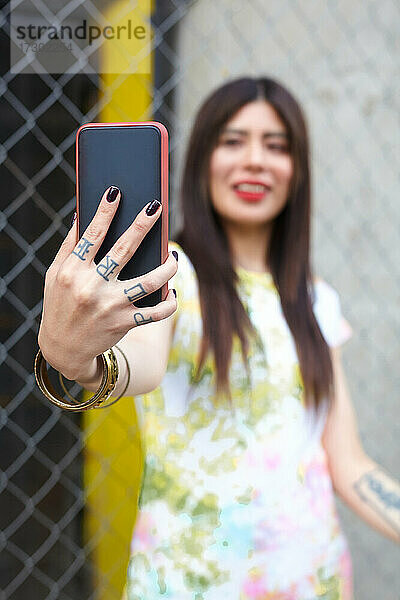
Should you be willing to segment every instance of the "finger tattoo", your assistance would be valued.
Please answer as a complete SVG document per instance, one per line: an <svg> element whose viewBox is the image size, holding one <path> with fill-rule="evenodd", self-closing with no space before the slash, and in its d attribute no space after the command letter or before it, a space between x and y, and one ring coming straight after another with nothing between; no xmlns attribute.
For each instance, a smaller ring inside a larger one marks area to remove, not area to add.
<svg viewBox="0 0 400 600"><path fill-rule="evenodd" d="M96 269L97 272L107 281L109 281L109 277L108 277L114 270L117 265L118 267L118 263L112 259L107 255L99 264Z"/></svg>
<svg viewBox="0 0 400 600"><path fill-rule="evenodd" d="M86 259L84 255L89 252L89 248L94 245L94 244L85 238L82 238L78 245L77 245L76 249L74 249L72 253L78 256L81 260L85 261Z"/></svg>
<svg viewBox="0 0 400 600"><path fill-rule="evenodd" d="M136 284L130 288L126 289L124 289L124 293L128 295L127 296L130 303L146 295L147 292L146 292L141 283ZM131 292L130 296L128 293Z"/></svg>
<svg viewBox="0 0 400 600"><path fill-rule="evenodd" d="M140 313L138 312L134 314L134 318L136 325L140 325L151 322L154 320L150 317L147 319L143 318L145 317Z"/></svg>

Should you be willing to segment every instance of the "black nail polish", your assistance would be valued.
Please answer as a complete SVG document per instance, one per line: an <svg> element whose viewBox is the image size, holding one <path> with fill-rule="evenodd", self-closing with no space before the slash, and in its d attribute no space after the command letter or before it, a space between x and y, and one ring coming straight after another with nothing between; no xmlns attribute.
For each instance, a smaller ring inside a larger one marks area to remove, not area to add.
<svg viewBox="0 0 400 600"><path fill-rule="evenodd" d="M178 253L174 250L172 250L172 253L175 259L178 261Z"/></svg>
<svg viewBox="0 0 400 600"><path fill-rule="evenodd" d="M177 297L177 294L176 289L172 288L173 294L174 292L175 297Z"/></svg>
<svg viewBox="0 0 400 600"><path fill-rule="evenodd" d="M109 202L114 202L117 197L119 192L119 188L114 186L111 186L107 194L106 199Z"/></svg>
<svg viewBox="0 0 400 600"><path fill-rule="evenodd" d="M160 203L157 199L154 199L148 206L145 211L148 216L151 216L155 214L158 209L161 205L161 201Z"/></svg>
<svg viewBox="0 0 400 600"><path fill-rule="evenodd" d="M73 224L74 224L77 217L77 212L75 211L72 218L71 223L71 228Z"/></svg>

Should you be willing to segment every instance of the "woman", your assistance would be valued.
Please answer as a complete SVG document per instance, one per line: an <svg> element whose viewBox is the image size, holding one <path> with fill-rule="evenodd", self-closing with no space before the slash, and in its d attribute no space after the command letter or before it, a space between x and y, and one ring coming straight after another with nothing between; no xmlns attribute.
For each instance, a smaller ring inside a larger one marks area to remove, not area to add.
<svg viewBox="0 0 400 600"><path fill-rule="evenodd" d="M301 109L289 91L273 79L245 77L226 83L207 98L197 116L189 142L182 187L184 226L165 264L137 280L148 294L170 279L177 291L178 304L172 291L156 308L139 309L144 327L136 327L138 309L127 302L117 275L162 211L154 202L147 214L144 210L108 254L119 266L114 279L106 283L96 272L93 260L121 199L119 191L106 192L85 237L93 244L86 263L75 260L76 226L71 229L47 274L39 344L49 364L94 392L99 387L102 373L95 357L117 343L126 356L133 374L125 394L134 395L141 423L146 457L126 591L127 600L166 598L183 600L256 599L308 600L315 598L349 600L353 597L351 560L335 509L333 489L369 524L391 539L399 541L399 486L362 449L340 359L340 346L352 333L342 314L337 292L325 282L312 277L310 262L310 188L308 134ZM116 397L127 384L127 369L121 354L117 355L122 374L113 393ZM72 340L67 349L62 340ZM116 198L107 203L107 194Z"/></svg>

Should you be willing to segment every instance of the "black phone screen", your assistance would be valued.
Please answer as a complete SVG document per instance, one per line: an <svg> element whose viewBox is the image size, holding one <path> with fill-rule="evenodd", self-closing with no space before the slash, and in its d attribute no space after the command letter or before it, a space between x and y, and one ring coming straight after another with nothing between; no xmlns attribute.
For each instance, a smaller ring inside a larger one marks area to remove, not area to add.
<svg viewBox="0 0 400 600"><path fill-rule="evenodd" d="M155 198L161 201L161 134L157 127L149 125L121 126L105 126L97 125L85 127L79 132L77 157L78 163L78 196L79 236L81 237L90 222L93 218L105 189L111 185L117 186L121 191L121 198L119 206L103 242L95 258L96 265L106 255L115 242L128 227L143 207ZM125 280L144 274L161 264L162 222L159 218L142 242L133 256L118 275L118 279ZM138 306L153 306L161 300L161 289L134 303Z"/></svg>

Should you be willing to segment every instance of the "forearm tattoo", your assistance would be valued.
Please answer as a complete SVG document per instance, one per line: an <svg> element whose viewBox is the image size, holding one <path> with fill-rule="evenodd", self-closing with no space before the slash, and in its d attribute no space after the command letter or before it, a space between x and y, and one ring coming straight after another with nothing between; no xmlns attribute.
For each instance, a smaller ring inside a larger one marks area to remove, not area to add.
<svg viewBox="0 0 400 600"><path fill-rule="evenodd" d="M354 488L359 496L385 520L390 525L400 534L400 483L394 479L381 468L379 467L365 474L354 484Z"/></svg>
<svg viewBox="0 0 400 600"><path fill-rule="evenodd" d="M143 315L139 312L137 312L134 314L134 318L136 325L140 325L151 322L154 320L150 317L147 319L145 319Z"/></svg>
<svg viewBox="0 0 400 600"><path fill-rule="evenodd" d="M114 270L118 265L118 263L116 262L107 255L98 265L96 269L97 272L107 281L109 281L109 277L108 277Z"/></svg>
<svg viewBox="0 0 400 600"><path fill-rule="evenodd" d="M146 292L141 283L136 284L130 288L126 289L124 289L124 293L127 295L129 302L132 302L146 295L147 292ZM130 295L127 294L130 293Z"/></svg>
<svg viewBox="0 0 400 600"><path fill-rule="evenodd" d="M77 246L73 251L72 253L78 256L81 260L86 261L85 254L89 252L89 248L94 245L94 244L85 238L81 238L81 239Z"/></svg>

